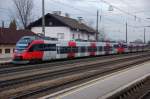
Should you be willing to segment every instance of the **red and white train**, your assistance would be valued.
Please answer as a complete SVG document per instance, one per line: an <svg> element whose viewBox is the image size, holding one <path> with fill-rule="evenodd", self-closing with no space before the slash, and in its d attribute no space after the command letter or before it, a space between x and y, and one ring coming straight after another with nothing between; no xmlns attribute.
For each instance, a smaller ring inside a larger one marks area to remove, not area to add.
<svg viewBox="0 0 150 99"><path fill-rule="evenodd" d="M46 61L58 59L71 58L83 57L90 56L104 55L108 54L127 53L132 52L143 51L147 50L146 47L146 45L142 44L131 44L127 45L126 43L118 43L100 42L83 42L69 41L65 41L49 40L45 40L35 36L25 36L19 40L16 46L15 53L14 51L13 63L19 64L18 63L24 64L27 63L34 61Z"/></svg>

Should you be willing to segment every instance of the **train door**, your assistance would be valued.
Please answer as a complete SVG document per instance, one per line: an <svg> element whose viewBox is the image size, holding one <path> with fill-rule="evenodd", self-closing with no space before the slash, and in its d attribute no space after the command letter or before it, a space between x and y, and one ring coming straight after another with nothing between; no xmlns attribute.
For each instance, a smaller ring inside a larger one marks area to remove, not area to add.
<svg viewBox="0 0 150 99"><path fill-rule="evenodd" d="M90 56L95 56L97 51L97 47L95 42L93 42L93 44L92 42L88 48L88 51Z"/></svg>
<svg viewBox="0 0 150 99"><path fill-rule="evenodd" d="M56 59L56 55L57 53L56 48L56 44L44 44L43 47L44 51L43 60L45 60L48 61L46 60Z"/></svg>
<svg viewBox="0 0 150 99"><path fill-rule="evenodd" d="M104 50L106 55L109 54L110 54L111 48L110 44L107 42L106 43L105 47L104 45Z"/></svg>
<svg viewBox="0 0 150 99"><path fill-rule="evenodd" d="M130 53L131 52L133 51L133 45L130 44L128 47Z"/></svg>
<svg viewBox="0 0 150 99"><path fill-rule="evenodd" d="M69 41L71 42L68 42L68 51L67 55L68 53L67 57L70 58L75 58L76 57L76 53L78 53L78 48L76 44L77 43L73 41Z"/></svg>

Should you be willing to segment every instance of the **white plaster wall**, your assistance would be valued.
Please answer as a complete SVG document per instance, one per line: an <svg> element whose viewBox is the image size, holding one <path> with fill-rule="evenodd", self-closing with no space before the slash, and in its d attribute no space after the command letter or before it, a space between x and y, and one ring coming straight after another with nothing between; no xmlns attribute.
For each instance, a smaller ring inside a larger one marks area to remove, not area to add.
<svg viewBox="0 0 150 99"><path fill-rule="evenodd" d="M88 34L89 36L89 40L95 40L95 34L90 34L85 32L77 31L71 31L72 35L74 33L75 38L73 39L79 39L78 36L80 33L80 39L84 40L88 40ZM73 37L72 36L72 38L73 38Z"/></svg>
<svg viewBox="0 0 150 99"><path fill-rule="evenodd" d="M95 37L96 39L95 34L90 34L89 39L92 40L96 40Z"/></svg>
<svg viewBox="0 0 150 99"><path fill-rule="evenodd" d="M64 40L66 41L71 40L71 39L70 35L71 37L70 32L70 28L66 27L45 27L45 35L53 38L57 38L59 32L60 33L64 33ZM42 33L42 27L34 27L30 30L36 33Z"/></svg>
<svg viewBox="0 0 150 99"><path fill-rule="evenodd" d="M91 34L84 32L71 30L69 27L45 27L45 35L53 38L58 38L58 33L64 33L64 39L61 39L65 41L73 40L78 39L79 39L78 35L80 34L80 39L84 40L88 40L88 34L89 36L89 40L95 40L95 34ZM42 33L42 27L34 27L30 30L36 33ZM73 38L73 33L75 37L74 38L74 39Z"/></svg>
<svg viewBox="0 0 150 99"><path fill-rule="evenodd" d="M14 49L15 49L15 45L0 45L0 49L2 49L2 53L0 54L0 58L12 58ZM10 53L7 53L6 55L5 50L6 49L10 49Z"/></svg>

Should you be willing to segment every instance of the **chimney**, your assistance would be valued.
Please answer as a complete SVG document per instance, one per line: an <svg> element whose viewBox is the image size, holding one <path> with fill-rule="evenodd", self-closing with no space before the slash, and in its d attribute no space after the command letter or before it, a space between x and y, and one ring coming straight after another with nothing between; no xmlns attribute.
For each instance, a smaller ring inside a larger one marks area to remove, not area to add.
<svg viewBox="0 0 150 99"><path fill-rule="evenodd" d="M82 23L83 19L83 17L78 17L78 22L81 23Z"/></svg>
<svg viewBox="0 0 150 99"><path fill-rule="evenodd" d="M53 11L52 14L53 14L61 16L61 11Z"/></svg>
<svg viewBox="0 0 150 99"><path fill-rule="evenodd" d="M1 35L3 35L4 23L4 21L2 21L2 27L0 29Z"/></svg>
<svg viewBox="0 0 150 99"><path fill-rule="evenodd" d="M65 17L71 18L69 17L71 16L67 13L65 13Z"/></svg>

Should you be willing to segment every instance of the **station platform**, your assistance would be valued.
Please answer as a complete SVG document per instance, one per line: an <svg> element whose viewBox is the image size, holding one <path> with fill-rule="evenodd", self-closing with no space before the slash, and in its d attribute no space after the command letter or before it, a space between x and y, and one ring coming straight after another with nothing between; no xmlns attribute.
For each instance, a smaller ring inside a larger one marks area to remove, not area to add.
<svg viewBox="0 0 150 99"><path fill-rule="evenodd" d="M125 69L121 71L116 72L109 75L104 76L100 78L93 80L83 84L75 86L71 88L66 89L53 94L42 97L39 99L105 99L109 97L115 93L116 93L133 84L150 76L150 62L145 62L145 63L138 65L135 66L127 69Z"/></svg>
<svg viewBox="0 0 150 99"><path fill-rule="evenodd" d="M3 64L12 62L12 58L0 58L0 64Z"/></svg>

